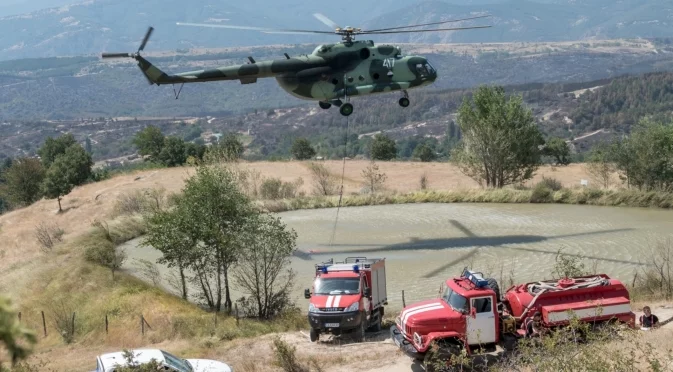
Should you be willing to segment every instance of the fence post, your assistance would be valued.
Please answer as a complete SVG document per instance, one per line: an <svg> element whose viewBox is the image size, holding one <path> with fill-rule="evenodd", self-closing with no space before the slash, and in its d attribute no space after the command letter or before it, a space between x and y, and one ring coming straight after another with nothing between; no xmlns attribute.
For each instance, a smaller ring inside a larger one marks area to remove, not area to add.
<svg viewBox="0 0 673 372"><path fill-rule="evenodd" d="M406 307L405 301L405 297L404 290L402 290L402 297L403 307Z"/></svg>
<svg viewBox="0 0 673 372"><path fill-rule="evenodd" d="M105 329L107 335L108 333L108 316L106 313L105 318Z"/></svg>
<svg viewBox="0 0 673 372"><path fill-rule="evenodd" d="M47 337L47 333L46 322L45 318L44 311L41 311L42 321L43 325L44 337Z"/></svg>
<svg viewBox="0 0 673 372"><path fill-rule="evenodd" d="M20 323L22 320L22 314L20 311L18 314L18 319Z"/></svg>
<svg viewBox="0 0 673 372"><path fill-rule="evenodd" d="M72 331L71 335L74 339L75 329L75 312L73 312L72 319Z"/></svg>
<svg viewBox="0 0 673 372"><path fill-rule="evenodd" d="M141 313L141 332L144 337L144 317Z"/></svg>
<svg viewBox="0 0 673 372"><path fill-rule="evenodd" d="M233 304L235 305L235 315L237 327L239 324L239 315L238 308L237 304Z"/></svg>

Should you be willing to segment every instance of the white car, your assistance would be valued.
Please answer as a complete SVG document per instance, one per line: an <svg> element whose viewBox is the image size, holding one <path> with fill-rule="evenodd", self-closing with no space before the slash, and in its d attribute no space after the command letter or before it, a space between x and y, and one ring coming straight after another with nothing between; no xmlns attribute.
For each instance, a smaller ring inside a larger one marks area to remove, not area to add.
<svg viewBox="0 0 673 372"><path fill-rule="evenodd" d="M139 364L150 363L154 358L162 367L159 371L182 372L233 372L233 368L224 363L215 360L199 359L182 359L162 350L156 349L139 349L130 351L133 353L133 361ZM97 357L97 367L95 372L115 372L115 368L120 367L127 366L128 364L123 352L116 352L101 355Z"/></svg>

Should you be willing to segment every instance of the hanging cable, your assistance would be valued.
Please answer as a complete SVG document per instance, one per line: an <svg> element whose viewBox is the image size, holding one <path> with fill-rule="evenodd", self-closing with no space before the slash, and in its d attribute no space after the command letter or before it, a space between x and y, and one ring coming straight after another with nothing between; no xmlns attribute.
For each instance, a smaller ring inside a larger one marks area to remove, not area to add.
<svg viewBox="0 0 673 372"><path fill-rule="evenodd" d="M349 116L346 116L346 134L344 144L345 144L344 149L344 153L342 169L341 182L339 194L339 198L337 208L335 221L333 227L332 235L330 239L329 246L331 247L334 241L339 214L340 209L342 201L344 185L345 171L346 159L347 155L350 124L349 121Z"/></svg>

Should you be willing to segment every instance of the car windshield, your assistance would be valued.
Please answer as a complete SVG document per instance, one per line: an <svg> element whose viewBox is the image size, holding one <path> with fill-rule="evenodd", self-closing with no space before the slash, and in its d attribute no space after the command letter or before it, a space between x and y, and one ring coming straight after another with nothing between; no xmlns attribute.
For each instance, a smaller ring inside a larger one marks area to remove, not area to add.
<svg viewBox="0 0 673 372"><path fill-rule="evenodd" d="M442 299L453 308L453 309L462 313L468 313L468 302L466 298L454 291L449 287L447 287L442 296Z"/></svg>
<svg viewBox="0 0 673 372"><path fill-rule="evenodd" d="M323 295L346 294L355 294L360 292L360 282L359 278L317 278L314 284L314 293L317 295L321 294Z"/></svg>
<svg viewBox="0 0 673 372"><path fill-rule="evenodd" d="M177 357L167 352L161 351L165 358L165 363L178 371L183 372L192 372L193 370L189 363L184 360Z"/></svg>

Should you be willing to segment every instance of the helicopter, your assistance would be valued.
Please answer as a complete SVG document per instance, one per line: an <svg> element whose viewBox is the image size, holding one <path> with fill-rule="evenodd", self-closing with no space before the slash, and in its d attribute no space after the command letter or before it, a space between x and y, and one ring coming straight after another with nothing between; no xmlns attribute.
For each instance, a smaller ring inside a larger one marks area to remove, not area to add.
<svg viewBox="0 0 673 372"><path fill-rule="evenodd" d="M181 73L170 75L162 71L139 54L144 50L154 29L150 26L136 53L103 53L101 58L131 58L136 60L140 69L151 85L181 84L192 83L232 80L239 80L241 84L252 84L263 78L275 78L282 89L298 99L317 101L320 108L328 109L334 104L343 116L350 116L354 110L350 97L399 91L404 95L397 101L401 107L408 107L410 103L408 90L423 87L434 83L438 75L437 71L424 56L404 56L400 47L386 44L377 45L371 40L355 40L355 35L367 35L451 31L486 28L492 26L481 26L446 28L427 30L406 30L415 27L437 25L489 17L488 15L421 24L366 30L349 26L342 27L320 13L314 13L314 17L335 31L281 29L215 24L193 23L177 23L178 26L186 26L253 30L265 33L296 34L334 34L342 37L342 42L317 46L311 54L291 57L285 52L285 58L267 61L257 61L251 56L247 57L250 63Z"/></svg>

